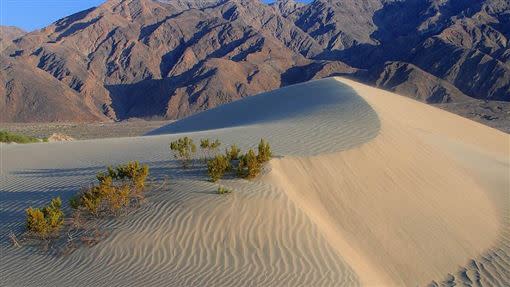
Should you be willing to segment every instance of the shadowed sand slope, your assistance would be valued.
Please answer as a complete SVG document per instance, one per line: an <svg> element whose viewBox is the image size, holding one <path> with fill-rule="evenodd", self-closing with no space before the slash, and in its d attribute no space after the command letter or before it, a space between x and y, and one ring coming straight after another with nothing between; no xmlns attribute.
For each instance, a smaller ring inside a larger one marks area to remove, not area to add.
<svg viewBox="0 0 510 287"><path fill-rule="evenodd" d="M11 286L127 286L347 286L368 285L407 286L461 283L502 286L510 282L508 219L509 162L508 135L423 104L341 78L331 78L292 86L239 101L188 118L161 128L144 137L82 141L77 142L2 146L2 172L0 196L0 226L3 239L10 230L20 232L23 228L24 209L30 205L40 204L57 195L67 198L92 180L94 174L109 164L138 160L149 164L156 185L169 179L162 189L152 194L148 203L135 213L115 221L105 221L104 226L112 233L107 239L90 249L81 249L66 258L34 254L33 250L12 248L4 239L1 244L0 285ZM219 182L235 191L226 197L213 194L217 185L207 182L204 168L199 166L183 171L169 154L168 142L186 134L196 140L205 137L218 138L225 144L236 143L244 149L255 147L261 136L270 140L277 158L270 161L262 177L252 181L228 179Z"/></svg>

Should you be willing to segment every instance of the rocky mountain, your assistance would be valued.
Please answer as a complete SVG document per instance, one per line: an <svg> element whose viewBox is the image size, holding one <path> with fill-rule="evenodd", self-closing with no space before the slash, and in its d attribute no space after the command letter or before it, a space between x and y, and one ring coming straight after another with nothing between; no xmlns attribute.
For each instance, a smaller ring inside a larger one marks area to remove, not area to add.
<svg viewBox="0 0 510 287"><path fill-rule="evenodd" d="M14 40L24 35L26 32L19 28L11 26L0 26L0 51L4 50L7 46L11 45L13 41Z"/></svg>
<svg viewBox="0 0 510 287"><path fill-rule="evenodd" d="M334 75L344 75L430 103L439 104L448 110L448 104L469 103L461 106L477 105L481 101L496 101L502 105L501 113L492 117L509 119L507 104L510 100L510 2L503 0L471 1L453 0L315 0L309 4L280 0L268 5L258 0L164 0L109 0L100 6L64 18L43 29L26 34L2 51L0 121L67 120L120 120L132 117L153 118L157 117L178 118L250 95L307 80Z"/></svg>

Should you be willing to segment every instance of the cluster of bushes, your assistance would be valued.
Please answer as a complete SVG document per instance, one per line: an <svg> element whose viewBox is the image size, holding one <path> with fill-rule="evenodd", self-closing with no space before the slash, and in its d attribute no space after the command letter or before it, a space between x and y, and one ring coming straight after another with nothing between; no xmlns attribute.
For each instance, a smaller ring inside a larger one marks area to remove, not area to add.
<svg viewBox="0 0 510 287"><path fill-rule="evenodd" d="M134 200L138 200L143 198L143 191L145 186L145 182L149 173L149 169L147 165L141 165L137 162L131 162L115 167L108 167L107 172L102 172L97 174L98 184L85 189L75 196L70 201L70 206L75 210L84 211L96 216L103 214L110 214L117 215L122 209L126 207Z"/></svg>
<svg viewBox="0 0 510 287"><path fill-rule="evenodd" d="M133 203L137 205L144 196L143 195L146 184L146 180L149 174L149 169L147 165L141 165L136 161L114 167L108 167L107 171L98 173L96 177L99 182L95 185L84 189L79 193L70 199L69 203L73 211L73 218L82 214L97 217L101 215L119 215L121 211ZM49 204L41 208L33 208L31 207L26 210L26 227L28 232L38 238L45 239L50 235L57 235L64 223L64 213L62 210L62 200L58 197L51 200Z"/></svg>
<svg viewBox="0 0 510 287"><path fill-rule="evenodd" d="M248 150L245 154L241 154L241 151L235 144L225 149L225 154L218 154L219 147L221 146L221 142L217 139L213 140L207 138L200 140L200 147L207 166L207 171L211 181L215 182L222 178L226 173L235 169L236 175L242 178L255 178L260 172L262 164L271 159L271 148L268 142L263 139L260 140L258 147L258 155L253 149ZM189 167L196 152L196 146L191 138L187 137L183 137L171 142L170 148L175 158L181 161L182 166L185 168Z"/></svg>
<svg viewBox="0 0 510 287"><path fill-rule="evenodd" d="M248 179L256 177L260 172L262 164L270 159L272 155L269 143L262 139L261 140L258 147L258 152L257 156L251 148L244 154L240 156L240 150L237 146L233 145L228 149L226 149L225 155L217 155L212 159L207 162L208 173L211 181L215 182L224 176L225 173L229 171L237 164L236 171L237 176L243 178L248 178Z"/></svg>
<svg viewBox="0 0 510 287"><path fill-rule="evenodd" d="M195 144L191 138L187 137L182 137L170 143L170 149L173 153L174 157L180 161L183 168L188 168L190 165L195 154L197 149ZM218 153L219 147L221 146L221 142L217 139L213 140L206 138L200 140L200 146L204 162L207 162L211 158Z"/></svg>
<svg viewBox="0 0 510 287"><path fill-rule="evenodd" d="M33 137L20 134L13 133L6 131L0 130L0 142L9 143L27 143L48 142L47 138L40 139Z"/></svg>

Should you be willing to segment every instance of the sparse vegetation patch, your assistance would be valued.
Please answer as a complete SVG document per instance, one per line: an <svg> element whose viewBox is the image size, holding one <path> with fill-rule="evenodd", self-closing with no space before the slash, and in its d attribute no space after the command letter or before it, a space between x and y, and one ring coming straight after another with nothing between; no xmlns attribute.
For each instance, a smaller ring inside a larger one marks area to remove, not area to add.
<svg viewBox="0 0 510 287"><path fill-rule="evenodd" d="M66 219L66 225L60 197L52 199L48 205L41 208L27 208L26 213L26 226L27 232L23 234L24 242L30 245L41 245L47 250L50 244L53 250L61 250L63 254L68 254L81 245L91 246L103 239L106 233L97 228L89 228L98 225L97 218L107 216L118 216L140 206L144 196L149 169L147 165L142 165L135 161L113 167L108 167L106 172L99 172L96 176L98 183L83 189L69 200L69 204L72 209L72 216ZM14 246L20 247L21 243L13 233L9 236ZM67 240L61 239L63 231L67 236Z"/></svg>
<svg viewBox="0 0 510 287"><path fill-rule="evenodd" d="M123 165L119 165L115 167L108 167L106 172L99 172L96 177L99 183L83 190L77 195L70 200L70 206L78 212L87 212L97 217L103 214L117 215L126 207L131 203L135 203L143 198L143 191L149 171L148 165L140 165L138 162L134 161Z"/></svg>
<svg viewBox="0 0 510 287"><path fill-rule="evenodd" d="M4 131L0 130L0 142L7 143L32 143L43 142L47 142L47 138L41 139L40 139L33 137L15 133L7 132L9 131Z"/></svg>
<svg viewBox="0 0 510 287"><path fill-rule="evenodd" d="M188 137L182 137L184 138L179 138L179 139L170 143L170 148L172 152L173 150L174 156L175 158L181 161L183 168L188 168L191 162L191 160L196 151L196 145L194 144L192 139Z"/></svg>

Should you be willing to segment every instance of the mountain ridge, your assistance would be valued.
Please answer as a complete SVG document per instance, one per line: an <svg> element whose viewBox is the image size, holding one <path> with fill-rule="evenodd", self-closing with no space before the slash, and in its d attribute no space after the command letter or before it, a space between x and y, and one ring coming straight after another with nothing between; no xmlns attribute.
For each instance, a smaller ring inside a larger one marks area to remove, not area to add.
<svg viewBox="0 0 510 287"><path fill-rule="evenodd" d="M160 117L176 119L228 102L290 84L328 76L343 75L429 103L440 104L497 100L505 108L510 99L510 52L508 45L510 14L510 3L500 0L492 0L474 5L460 1L369 0L361 2L350 0L318 0L305 4L289 0L280 0L268 5L256 0L186 1L110 0L99 6L68 16L40 30L23 35L0 53L11 65L11 70L30 66L55 78L67 95L86 107L86 116L68 116L65 120L120 120L132 117L151 118ZM4 89L0 109L3 115L0 121L31 121L30 117L14 117L22 110L9 99L24 99L19 90L29 91L43 106L54 98L46 88L34 86L23 79L10 77L2 68L0 78L5 86L14 84L24 89ZM45 113L32 118L56 120L46 108Z"/></svg>

